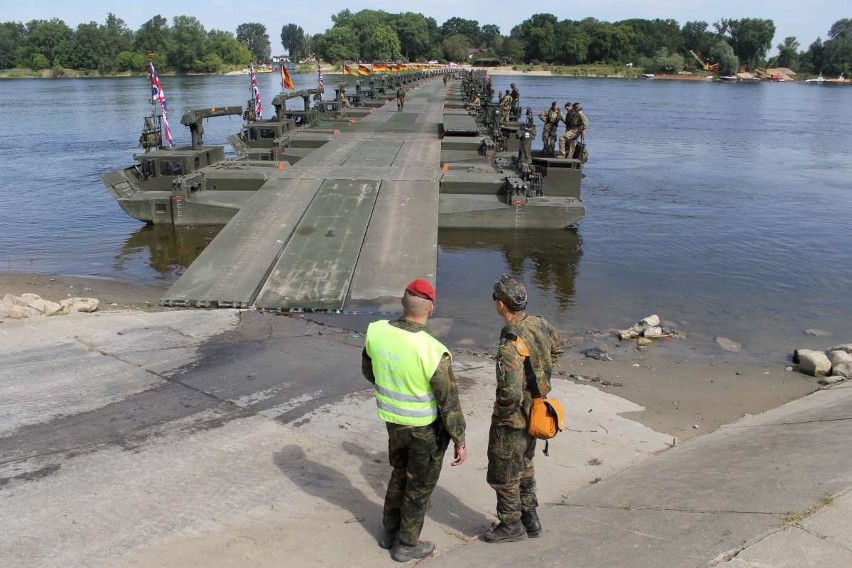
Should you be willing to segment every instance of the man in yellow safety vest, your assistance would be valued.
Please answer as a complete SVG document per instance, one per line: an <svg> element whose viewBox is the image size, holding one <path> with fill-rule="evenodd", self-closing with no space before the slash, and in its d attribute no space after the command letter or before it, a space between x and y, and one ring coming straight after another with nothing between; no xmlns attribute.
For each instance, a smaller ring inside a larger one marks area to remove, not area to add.
<svg viewBox="0 0 852 568"><path fill-rule="evenodd" d="M439 477L444 455L451 439L454 444L454 466L463 464L467 454L465 444L465 422L452 369L452 359L449 349L432 336L426 321L434 313L435 292L429 281L418 279L407 285L402 298L403 316L392 321L382 320L371 323L368 327L362 359L362 374L374 384L378 415L386 423L389 439L389 462L393 469L389 481L383 509L383 534L379 543L382 548L391 549L392 559L402 562L429 556L435 549L434 543L419 540L425 515L431 505L431 496Z"/></svg>

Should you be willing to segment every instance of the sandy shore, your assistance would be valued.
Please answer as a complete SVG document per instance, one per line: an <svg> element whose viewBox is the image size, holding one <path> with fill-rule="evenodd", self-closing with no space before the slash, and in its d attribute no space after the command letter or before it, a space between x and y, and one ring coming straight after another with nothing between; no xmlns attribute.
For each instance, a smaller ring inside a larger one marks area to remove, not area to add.
<svg viewBox="0 0 852 568"><path fill-rule="evenodd" d="M646 410L632 414L632 418L657 431L670 433L681 441L710 432L743 416L758 414L815 391L820 387L814 378L787 369L790 364L785 361L763 361L750 359L747 354L726 352L708 353L691 352L688 338L679 341L676 350L658 344L639 351L633 343L625 343L610 351L614 361L599 361L585 357L571 338L567 338L567 349L558 373L564 378L591 385L641 405ZM36 293L46 299L57 301L74 295L100 299L100 311L127 310L156 311L174 309L160 307L158 302L165 289L109 279L6 272L0 272L0 297L6 294Z"/></svg>

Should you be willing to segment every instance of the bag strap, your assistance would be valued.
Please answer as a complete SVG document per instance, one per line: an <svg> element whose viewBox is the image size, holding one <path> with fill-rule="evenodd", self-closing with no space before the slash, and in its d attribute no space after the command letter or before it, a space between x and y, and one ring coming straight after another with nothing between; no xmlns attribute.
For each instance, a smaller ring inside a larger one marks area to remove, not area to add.
<svg viewBox="0 0 852 568"><path fill-rule="evenodd" d="M539 389L529 355L524 357L524 358L524 369L527 386L533 398L541 398L542 396ZM509 341L517 341L519 337L515 334L510 332L505 332L504 335Z"/></svg>

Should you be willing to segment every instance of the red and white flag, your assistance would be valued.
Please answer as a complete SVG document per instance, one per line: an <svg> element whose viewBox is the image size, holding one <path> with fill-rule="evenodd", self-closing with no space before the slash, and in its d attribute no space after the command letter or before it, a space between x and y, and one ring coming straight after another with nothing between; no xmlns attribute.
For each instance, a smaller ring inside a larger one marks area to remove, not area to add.
<svg viewBox="0 0 852 568"><path fill-rule="evenodd" d="M166 100L164 92L156 71L152 60L149 60L149 65L152 88L152 101L156 101L160 103L164 132L165 138L169 145L173 145L169 126Z"/></svg>
<svg viewBox="0 0 852 568"><path fill-rule="evenodd" d="M255 119L258 120L262 118L262 106L260 93L253 64L250 64L250 77L252 93L252 96L254 100L254 109Z"/></svg>

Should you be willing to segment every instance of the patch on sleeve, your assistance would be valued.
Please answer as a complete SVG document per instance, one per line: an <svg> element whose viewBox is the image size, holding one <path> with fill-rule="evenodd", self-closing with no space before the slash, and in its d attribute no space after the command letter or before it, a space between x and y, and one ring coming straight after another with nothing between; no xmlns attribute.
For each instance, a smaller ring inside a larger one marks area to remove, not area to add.
<svg viewBox="0 0 852 568"><path fill-rule="evenodd" d="M525 343L522 338L518 337L515 342L516 349L520 356L525 357L529 357L530 353Z"/></svg>

